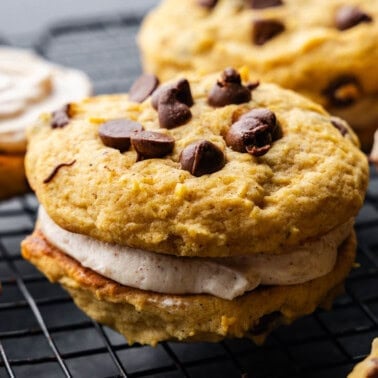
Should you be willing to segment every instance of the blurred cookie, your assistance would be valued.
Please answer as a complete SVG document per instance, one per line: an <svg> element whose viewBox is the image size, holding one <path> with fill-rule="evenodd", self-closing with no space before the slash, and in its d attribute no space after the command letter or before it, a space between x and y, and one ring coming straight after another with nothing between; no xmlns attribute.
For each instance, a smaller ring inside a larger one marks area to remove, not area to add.
<svg viewBox="0 0 378 378"><path fill-rule="evenodd" d="M370 162L374 164L377 169L378 167L378 129L374 134L374 140L372 150L371 150L369 158Z"/></svg>
<svg viewBox="0 0 378 378"><path fill-rule="evenodd" d="M371 353L361 362L355 366L352 372L348 376L348 378L378 378L378 338L373 340Z"/></svg>
<svg viewBox="0 0 378 378"><path fill-rule="evenodd" d="M37 119L40 113L55 110L68 102L82 99L91 93L91 84L85 74L76 70L68 69L55 65L46 61L29 51L5 47L0 47L0 199L23 193L28 189L24 171L23 160L26 148L26 142L25 129Z"/></svg>
<svg viewBox="0 0 378 378"><path fill-rule="evenodd" d="M70 292L78 305L94 318L120 330L129 340L152 344L167 339L219 340L224 337L252 336L259 341L274 326L312 312L319 305L332 300L352 266L355 253L353 219L362 205L367 184L368 172L366 157L359 151L357 138L345 122L331 116L311 101L274 85L251 82L246 69L240 73L231 68L217 74L176 79L159 87L155 77L145 74L133 87L130 93L95 97L71 105L62 127L55 127L58 117L44 114L28 133L29 146L26 161L28 179L41 204L36 232L22 243L23 254L52 280L62 283Z"/></svg>
<svg viewBox="0 0 378 378"><path fill-rule="evenodd" d="M222 0L216 1L184 0L179 2L172 0L165 0L145 18L139 37L145 71L156 74L164 80L181 71L196 70L202 72L212 72L228 66L240 67L246 65L254 72L256 78L277 83L282 86L300 92L326 107L328 111L348 121L356 131L365 149L370 148L378 120L378 79L376 63L378 59L378 2L368 0L310 0L299 4L297 0Z"/></svg>

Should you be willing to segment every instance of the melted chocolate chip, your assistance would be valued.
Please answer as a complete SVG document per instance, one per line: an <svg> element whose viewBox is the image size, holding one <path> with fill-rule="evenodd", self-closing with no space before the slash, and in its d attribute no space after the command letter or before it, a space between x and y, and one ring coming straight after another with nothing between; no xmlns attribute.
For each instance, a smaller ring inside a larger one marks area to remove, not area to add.
<svg viewBox="0 0 378 378"><path fill-rule="evenodd" d="M153 107L158 111L158 115L160 126L166 128L173 128L184 124L188 122L192 115L189 107L191 107L194 103L189 83L187 79L182 79L172 84L166 85L160 88L152 95L151 102Z"/></svg>
<svg viewBox="0 0 378 378"><path fill-rule="evenodd" d="M333 126L337 129L338 129L342 136L344 136L348 133L348 129L347 129L339 118L335 117L331 117L331 122Z"/></svg>
<svg viewBox="0 0 378 378"><path fill-rule="evenodd" d="M369 364L369 369L368 367L366 378L378 378L378 358L374 357L373 357L368 360Z"/></svg>
<svg viewBox="0 0 378 378"><path fill-rule="evenodd" d="M159 84L159 80L155 75L149 74L143 74L134 82L129 92L129 100L140 103L144 101L147 98L155 91Z"/></svg>
<svg viewBox="0 0 378 378"><path fill-rule="evenodd" d="M260 82L258 81L253 82L249 83L245 86L251 91L257 88L258 86L259 88Z"/></svg>
<svg viewBox="0 0 378 378"><path fill-rule="evenodd" d="M156 110L158 110L158 103L161 92L165 90L166 86L164 86L159 88L152 94L151 99L151 103L152 107Z"/></svg>
<svg viewBox="0 0 378 378"><path fill-rule="evenodd" d="M52 113L51 127L54 129L57 128L62 128L66 126L69 123L70 119L70 114L69 116L70 108L70 104L66 104L66 105L62 107L63 108L57 110Z"/></svg>
<svg viewBox="0 0 378 378"><path fill-rule="evenodd" d="M182 169L189 171L193 175L198 177L203 175L212 173L222 169L225 164L225 157L223 152L214 144L205 140L201 140L187 146L181 153L180 157L180 161Z"/></svg>
<svg viewBox="0 0 378 378"><path fill-rule="evenodd" d="M280 6L284 4L283 3L282 0L248 0L247 2L250 8L257 9L262 9L270 7Z"/></svg>
<svg viewBox="0 0 378 378"><path fill-rule="evenodd" d="M226 68L222 74L221 79L217 81L217 82L211 90L208 96L208 101L209 105L216 107L220 107L232 104L239 104L249 102L251 99L251 90L247 86L243 86L241 82L241 78L239 73L235 69L231 68Z"/></svg>
<svg viewBox="0 0 378 378"><path fill-rule="evenodd" d="M222 72L221 79L222 80L218 81L224 85L232 83L235 84L241 85L241 77L239 73L233 68L229 68L231 67L227 68Z"/></svg>
<svg viewBox="0 0 378 378"><path fill-rule="evenodd" d="M104 145L113 148L117 149L121 152L127 151L130 147L130 136L135 132L143 130L143 126L136 122L126 119L118 119L109 121L101 125L98 131L100 137Z"/></svg>
<svg viewBox="0 0 378 378"><path fill-rule="evenodd" d="M174 138L168 135L156 132L150 131L142 131L131 134L131 143L135 149L138 155L138 160L142 160L146 159L162 157L172 152L175 142Z"/></svg>
<svg viewBox="0 0 378 378"><path fill-rule="evenodd" d="M181 79L176 82L172 84L168 84L156 90L152 96L151 101L152 105L156 111L158 109L160 96L166 92L172 90L170 89L175 89L174 94L175 92L175 99L180 102L190 107L194 104L193 98L191 92L190 85L187 79Z"/></svg>
<svg viewBox="0 0 378 378"><path fill-rule="evenodd" d="M205 8L206 8L210 9L215 7L218 2L218 0L197 0L197 4Z"/></svg>
<svg viewBox="0 0 378 378"><path fill-rule="evenodd" d="M63 167L69 167L76 163L76 160L74 160L68 163L62 163L56 166L47 178L43 180L43 183L46 184L50 182L55 177L59 170Z"/></svg>
<svg viewBox="0 0 378 378"><path fill-rule="evenodd" d="M188 106L176 100L176 93L175 89L171 89L160 96L159 102L158 115L160 126L168 129L177 127L186 123L191 119L191 112Z"/></svg>
<svg viewBox="0 0 378 378"><path fill-rule="evenodd" d="M335 16L335 23L337 28L342 31L349 29L361 23L365 22L372 22L372 17L360 10L358 6L346 5L339 8Z"/></svg>
<svg viewBox="0 0 378 378"><path fill-rule="evenodd" d="M254 44L259 45L264 45L268 41L284 31L285 27L283 23L277 20L269 19L255 19L253 22L253 30L252 37Z"/></svg>
<svg viewBox="0 0 378 378"><path fill-rule="evenodd" d="M269 110L264 108L256 108L245 114L236 122L231 126L225 138L226 144L234 150L240 152L247 152L254 156L262 156L270 149L273 142L282 136L281 130L276 120L275 114Z"/></svg>
<svg viewBox="0 0 378 378"><path fill-rule="evenodd" d="M355 76L351 75L344 75L334 79L322 93L327 96L329 101L331 105L338 107L343 107L351 105L356 102L361 92L361 87L358 80Z"/></svg>
<svg viewBox="0 0 378 378"><path fill-rule="evenodd" d="M191 92L190 85L187 79L181 79L175 84L174 88L176 88L177 92L176 99L180 102L188 106L189 107L193 106L194 103L193 98Z"/></svg>

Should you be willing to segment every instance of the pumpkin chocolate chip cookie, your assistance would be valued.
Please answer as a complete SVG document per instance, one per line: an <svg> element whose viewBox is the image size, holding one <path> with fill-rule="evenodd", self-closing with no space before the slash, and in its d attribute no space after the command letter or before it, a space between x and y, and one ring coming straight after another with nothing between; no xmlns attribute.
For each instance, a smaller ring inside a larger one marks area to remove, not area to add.
<svg viewBox="0 0 378 378"><path fill-rule="evenodd" d="M84 73L52 64L46 61L29 51L6 47L0 47L0 199L23 193L28 190L24 169L24 158L26 147L25 128L36 120L41 112L51 111L70 101L79 100L89 95L91 91L91 86L89 80Z"/></svg>
<svg viewBox="0 0 378 378"><path fill-rule="evenodd" d="M154 73L165 80L182 71L214 72L228 65L236 67L248 65L256 77L302 93L326 107L328 111L348 121L360 138L365 149L370 147L373 140L372 136L378 124L378 77L377 73L378 49L378 2L369 0L310 0L299 3L295 0L222 0L216 1L184 0L179 2L172 0L165 0L145 18L139 37L139 44L141 48L144 67L147 72Z"/></svg>
<svg viewBox="0 0 378 378"><path fill-rule="evenodd" d="M368 176L367 158L360 152L355 134L344 121L330 116L322 107L294 93L271 84L252 82L247 70L228 69L213 75L180 77L159 86L150 76L140 78L130 93L95 97L70 105L69 117L46 114L28 131L29 148L26 159L27 176L41 204L35 232L22 243L22 254L55 282L59 282L70 292L78 306L95 319L119 330L131 342L154 344L164 339L218 341L225 337L250 337L260 342L272 328L314 311L317 306L329 304L340 288L354 261L356 245L353 229L353 220L363 202ZM64 120L57 128L57 118Z"/></svg>

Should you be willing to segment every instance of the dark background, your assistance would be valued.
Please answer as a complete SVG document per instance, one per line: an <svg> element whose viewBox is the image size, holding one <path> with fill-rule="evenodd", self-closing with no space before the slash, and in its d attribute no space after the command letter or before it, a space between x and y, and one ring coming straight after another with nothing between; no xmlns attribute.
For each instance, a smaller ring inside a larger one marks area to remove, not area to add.
<svg viewBox="0 0 378 378"><path fill-rule="evenodd" d="M118 13L133 12L141 13L146 11L159 2L155 0L52 0L0 0L0 35L12 44L28 46L31 39L53 24L60 22L69 20L73 21L85 18L89 18L110 17Z"/></svg>

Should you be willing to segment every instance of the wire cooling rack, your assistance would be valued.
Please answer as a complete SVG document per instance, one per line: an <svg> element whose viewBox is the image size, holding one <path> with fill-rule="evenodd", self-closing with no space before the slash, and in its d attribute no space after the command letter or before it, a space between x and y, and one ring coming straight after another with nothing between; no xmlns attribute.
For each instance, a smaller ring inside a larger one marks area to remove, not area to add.
<svg viewBox="0 0 378 378"><path fill-rule="evenodd" d="M38 203L32 194L0 203L0 278L4 289L0 297L0 377L154 377L158 378L195 377L241 377L246 378L275 377L345 377L352 367L368 353L373 336L378 336L378 177L372 170L368 196L356 224L359 242L358 259L360 267L354 270L346 282L346 294L339 298L330 312L319 310L314 314L301 319L289 327L282 327L271 335L264 346L258 347L248 340L229 340L219 343L161 343L155 348L128 344L119 334L91 320L75 307L69 296L57 285L52 285L31 265L21 258L19 245L22 239L32 231ZM129 16L57 25L44 34L33 46L40 53L53 61L85 70L93 79L96 93L125 92L141 70L134 38L140 22L140 16Z"/></svg>

